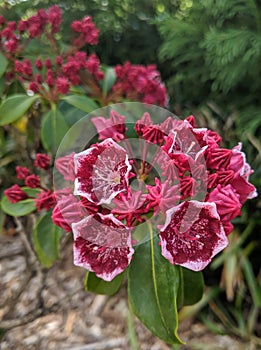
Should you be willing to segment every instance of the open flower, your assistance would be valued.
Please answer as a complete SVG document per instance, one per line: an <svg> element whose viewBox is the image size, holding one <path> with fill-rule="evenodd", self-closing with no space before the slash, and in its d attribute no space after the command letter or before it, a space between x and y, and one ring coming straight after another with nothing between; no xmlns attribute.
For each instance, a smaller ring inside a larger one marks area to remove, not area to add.
<svg viewBox="0 0 261 350"><path fill-rule="evenodd" d="M57 203L53 210L52 215L52 219L54 223L58 226L62 228L67 232L69 232L73 229L71 227L73 223L81 221L84 217L88 214L83 205L81 201L74 196L71 191L66 191L60 190L56 195Z"/></svg>
<svg viewBox="0 0 261 350"><path fill-rule="evenodd" d="M106 203L109 204L113 198L114 198L121 192L127 190L128 186L128 181L131 168L126 151L113 140L109 138L99 144L95 144L90 148L82 152L75 155L75 167L76 171L75 188L74 194L83 196L92 202L98 204Z"/></svg>
<svg viewBox="0 0 261 350"><path fill-rule="evenodd" d="M74 152L70 154L62 157L60 157L55 161L55 165L57 169L63 176L65 180L70 181L74 181L75 179L74 159L75 152Z"/></svg>
<svg viewBox="0 0 261 350"><path fill-rule="evenodd" d="M125 116L120 116L117 112L112 110L110 113L110 118L108 119L105 118L100 116L101 117L96 117L92 118L92 121L96 128L99 135L99 140L104 140L108 138L111 138L116 141L119 141L125 138L126 127L125 124Z"/></svg>
<svg viewBox="0 0 261 350"><path fill-rule="evenodd" d="M184 202L173 208L168 210L166 214L166 221L160 232L160 238L162 251L162 255L174 265L178 264L192 270L197 271L204 269L210 262L213 257L227 246L228 241L214 203L192 201Z"/></svg>
<svg viewBox="0 0 261 350"><path fill-rule="evenodd" d="M125 226L111 214L107 215L96 214L88 216L79 222L72 224L73 233L74 235L74 263L96 273L96 275L106 281L110 281L117 275L126 269L130 263L134 250L131 245L131 230Z"/></svg>

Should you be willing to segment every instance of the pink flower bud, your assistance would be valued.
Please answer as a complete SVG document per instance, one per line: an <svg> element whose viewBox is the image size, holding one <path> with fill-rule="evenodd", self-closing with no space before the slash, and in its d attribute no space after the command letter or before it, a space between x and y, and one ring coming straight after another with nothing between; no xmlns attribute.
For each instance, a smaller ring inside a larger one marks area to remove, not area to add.
<svg viewBox="0 0 261 350"><path fill-rule="evenodd" d="M27 187L34 188L39 188L40 186L41 180L37 175L33 174L28 176L27 176L25 180L25 184Z"/></svg>
<svg viewBox="0 0 261 350"><path fill-rule="evenodd" d="M42 154L38 153L37 155L36 153L36 159L35 157L34 165L39 168L46 170L49 168L50 164L50 157L46 154Z"/></svg>
<svg viewBox="0 0 261 350"><path fill-rule="evenodd" d="M30 171L27 167L17 166L16 169L16 176L18 179L22 179L23 181L28 175L29 177Z"/></svg>
<svg viewBox="0 0 261 350"><path fill-rule="evenodd" d="M4 195L7 197L10 202L14 204L15 203L20 202L18 201L24 200L28 198L28 195L16 184L12 186L11 187L4 191Z"/></svg>
<svg viewBox="0 0 261 350"><path fill-rule="evenodd" d="M42 209L49 210L55 206L55 197L52 191L50 190L46 191L41 191L41 193L37 195L37 197L35 200L36 206L38 211L41 211Z"/></svg>

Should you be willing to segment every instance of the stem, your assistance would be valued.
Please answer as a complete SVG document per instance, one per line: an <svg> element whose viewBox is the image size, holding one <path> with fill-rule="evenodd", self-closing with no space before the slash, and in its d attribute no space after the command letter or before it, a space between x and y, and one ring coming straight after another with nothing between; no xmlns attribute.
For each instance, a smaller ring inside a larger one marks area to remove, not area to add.
<svg viewBox="0 0 261 350"><path fill-rule="evenodd" d="M129 340L131 349L134 350L139 350L137 335L135 330L135 326L134 322L133 313L132 314L130 303L129 306L127 317L128 335Z"/></svg>

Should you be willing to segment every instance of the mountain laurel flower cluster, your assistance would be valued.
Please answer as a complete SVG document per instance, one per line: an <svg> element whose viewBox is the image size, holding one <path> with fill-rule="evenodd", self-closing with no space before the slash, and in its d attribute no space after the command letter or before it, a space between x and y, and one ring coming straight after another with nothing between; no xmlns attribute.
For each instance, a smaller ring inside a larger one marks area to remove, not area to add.
<svg viewBox="0 0 261 350"><path fill-rule="evenodd" d="M34 15L25 20L7 22L4 17L0 15L0 52L8 63L5 73L6 83L4 93L8 94L9 87L17 81L24 87L29 97L38 94L43 99L51 103L57 103L62 95L68 94L73 87L80 86L84 89L85 93L105 106L110 102L118 102L126 99L167 106L167 92L154 65L144 66L132 65L128 62L122 66L115 67L115 76L106 97L100 83L105 77L105 69L102 69L100 60L95 53L87 54L88 45L97 45L99 37L99 30L94 23L91 16L87 16L80 20L76 20L71 23L71 39L69 45L61 47L60 40L62 20L62 12L57 4L46 10L41 9ZM28 56L26 49L30 50L30 43L33 39L37 41L51 53L49 57L39 55L33 60L30 51Z"/></svg>
<svg viewBox="0 0 261 350"><path fill-rule="evenodd" d="M196 128L194 116L190 116L185 120L178 120L170 117L158 125L153 122L149 113L144 113L134 126L136 137L135 144L140 143L142 156L136 157L130 141L126 136L127 128L124 116L112 110L108 119L101 117L93 117L92 121L97 130L100 141L79 153L71 153L56 160L56 167L70 186L56 191L56 203L52 215L53 222L67 232L72 231L74 238L74 263L87 269L106 281L110 281L127 268L135 257L134 248L137 243L134 232L139 229L139 225L145 225L144 233L153 222L155 234L158 238L162 254L172 265L179 265L195 271L203 270L211 261L213 257L228 245L227 235L233 230L232 220L241 213L241 208L245 201L256 196L256 189L249 181L249 175L253 172L246 160L240 144L231 149L221 148L221 138L217 133L205 128ZM148 162L148 155L151 149L155 149L152 159Z"/></svg>

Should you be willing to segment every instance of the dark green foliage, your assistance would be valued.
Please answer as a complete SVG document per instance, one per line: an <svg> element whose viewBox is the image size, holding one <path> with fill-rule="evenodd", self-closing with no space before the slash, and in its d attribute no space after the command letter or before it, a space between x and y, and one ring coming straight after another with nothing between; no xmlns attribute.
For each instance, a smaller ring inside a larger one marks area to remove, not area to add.
<svg viewBox="0 0 261 350"><path fill-rule="evenodd" d="M247 130L253 133L257 131L261 126L261 105L260 101L261 85L260 77L261 69L261 8L258 1L224 0L202 0L194 2L192 8L178 16L170 16L164 21L159 21L158 25L163 41L159 53L161 61L168 62L169 70L164 72L173 95L173 102L182 104L193 103L198 106L210 100L214 100L219 105L224 108L227 114L235 109L239 112L236 122L240 134ZM257 117L253 116L253 108Z"/></svg>
<svg viewBox="0 0 261 350"><path fill-rule="evenodd" d="M175 14L169 14L166 19L158 21L158 27L163 41L159 51L159 56L163 66L162 74L171 95L171 103L178 113L195 113L201 125L207 125L220 133L223 137L224 146L231 147L235 146L238 141L243 141L243 151L247 154L247 158L254 170L251 179L260 194L261 188L261 80L261 2L257 0L193 0L193 6ZM235 292L229 304L224 296L222 302L222 307L211 304L212 311L217 310L224 323L224 332L233 332L243 338L249 339L253 333L258 334L258 316L259 302L255 301L260 293L260 230L260 199L256 198L244 206L242 216L235 221L235 231L241 238L248 228L248 224L252 222L253 226L248 233L248 237L242 246L237 258L223 254L223 285L227 290L229 286L228 280L240 275L241 281L238 286L231 289ZM212 271L211 278L216 277L214 285L218 285L218 271L214 276ZM205 276L207 285L211 285L209 278ZM209 317L205 325L210 326ZM234 266L239 272L230 269ZM229 318L234 320L230 323ZM242 306L238 301L242 301Z"/></svg>

